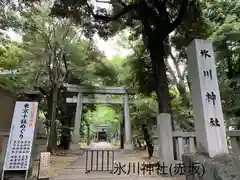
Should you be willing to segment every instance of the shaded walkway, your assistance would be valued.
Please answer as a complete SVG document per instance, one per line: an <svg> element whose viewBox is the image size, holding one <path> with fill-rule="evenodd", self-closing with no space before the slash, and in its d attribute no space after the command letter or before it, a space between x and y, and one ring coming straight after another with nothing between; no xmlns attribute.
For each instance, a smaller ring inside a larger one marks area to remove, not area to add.
<svg viewBox="0 0 240 180"><path fill-rule="evenodd" d="M110 180L124 180L122 179L135 180L141 179L148 180L185 180L185 176L173 177L166 177L158 176L156 172L152 172L150 176L148 172L144 175L140 172L139 176L136 172L134 175L131 171L128 175L123 173L122 171L120 175L119 176L117 171L115 174L111 174L108 172L90 172L87 174L85 174L85 155L80 157L70 165L63 170L58 176L52 178L55 180L88 180L92 179L101 180L105 179ZM137 153L131 154L124 154L123 150L116 149L117 147L112 146L110 143L104 142L100 142L98 143L92 143L89 147L89 148L96 149L108 149L110 148L115 149L115 159L115 163L121 163L123 166L125 163L125 171L128 171L128 166L129 162L135 162L137 165L137 162L143 162L144 160L140 158L135 154Z"/></svg>

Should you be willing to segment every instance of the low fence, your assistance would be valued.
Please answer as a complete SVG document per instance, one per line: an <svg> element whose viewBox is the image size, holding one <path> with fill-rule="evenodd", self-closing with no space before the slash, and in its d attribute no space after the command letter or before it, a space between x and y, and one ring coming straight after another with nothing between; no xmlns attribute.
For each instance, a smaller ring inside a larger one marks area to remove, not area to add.
<svg viewBox="0 0 240 180"><path fill-rule="evenodd" d="M85 169L85 173L89 173L91 171L108 171L111 173L113 172L114 168L115 153L114 151L116 150L103 149L105 150L95 149L85 149L85 153L86 161L85 159L86 164Z"/></svg>
<svg viewBox="0 0 240 180"><path fill-rule="evenodd" d="M173 134L173 138L176 139L177 158L176 160L181 161L182 159L182 154L185 153L192 153L196 152L196 137L195 132L190 132L174 131ZM228 145L229 147L229 151L234 153L240 156L240 144L237 140L237 137L240 137L240 130L234 130L232 131L228 131L226 132Z"/></svg>

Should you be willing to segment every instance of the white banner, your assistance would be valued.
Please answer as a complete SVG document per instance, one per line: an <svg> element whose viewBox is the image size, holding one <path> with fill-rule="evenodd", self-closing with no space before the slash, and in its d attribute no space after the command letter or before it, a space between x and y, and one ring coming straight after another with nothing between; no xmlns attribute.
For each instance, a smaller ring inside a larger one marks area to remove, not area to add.
<svg viewBox="0 0 240 180"><path fill-rule="evenodd" d="M32 147L34 135L35 126L37 118L38 110L38 102L22 102L18 101L16 103L12 121L9 139L8 142L4 164L4 170L28 170L30 161Z"/></svg>

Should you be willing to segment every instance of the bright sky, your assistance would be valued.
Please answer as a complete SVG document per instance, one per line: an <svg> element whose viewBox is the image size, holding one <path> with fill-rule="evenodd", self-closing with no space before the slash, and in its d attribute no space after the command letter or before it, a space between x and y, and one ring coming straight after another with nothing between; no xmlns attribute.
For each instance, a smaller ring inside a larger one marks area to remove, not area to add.
<svg viewBox="0 0 240 180"><path fill-rule="evenodd" d="M125 57L131 53L132 51L128 49L122 47L118 44L118 40L121 40L121 37L119 36L113 37L115 38L110 38L109 40L105 41L102 39L97 35L95 35L94 39L96 43L99 50L103 51L109 60L113 58L112 57L116 56L121 57ZM107 3L99 3L95 1L97 0L92 0L92 3L96 10L97 7L104 8L108 11L110 12L112 8L110 7L112 6ZM105 2L109 2L109 0L104 0Z"/></svg>
<svg viewBox="0 0 240 180"><path fill-rule="evenodd" d="M107 57L109 60L113 58L112 57L116 56L121 57L125 57L129 55L132 51L123 47L120 46L117 41L118 41L119 37L115 37L110 39L106 41L102 40L104 39L99 38L99 36L95 35L94 39L96 43L99 50L104 52Z"/></svg>

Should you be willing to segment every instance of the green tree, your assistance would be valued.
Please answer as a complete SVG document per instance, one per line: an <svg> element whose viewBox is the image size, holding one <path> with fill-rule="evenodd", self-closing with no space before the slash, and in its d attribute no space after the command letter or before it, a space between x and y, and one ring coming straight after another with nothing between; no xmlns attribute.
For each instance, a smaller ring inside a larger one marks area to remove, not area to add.
<svg viewBox="0 0 240 180"><path fill-rule="evenodd" d="M75 19L80 17L75 13L83 14L83 12L88 13L88 16L98 20L95 24L91 18L87 19L91 25L92 29L96 28L100 30L100 35L107 35L111 34L117 30L125 28L128 25L134 29L136 34L141 36L144 42L145 47L147 48L150 54L150 57L154 82L154 89L158 97L159 111L161 113L170 113L170 103L166 71L166 66L164 62L165 53L165 49L164 45L168 36L181 22L186 11L189 13L191 12L194 17L194 13L199 11L199 7L198 3L183 1L158 1L158 0L149 2L142 0L137 1L126 2L122 1L114 2L110 2L113 8L113 15L106 15L107 11L106 9L98 9L97 14L93 14L92 6L87 3L87 1L82 1L74 4L67 1L60 1L60 3L56 3L53 9L53 13L63 16L66 16L72 14ZM110 31L103 28L97 28L105 22L111 22L105 25L106 27L111 29Z"/></svg>
<svg viewBox="0 0 240 180"><path fill-rule="evenodd" d="M119 130L120 120L119 114L117 114L115 110L111 107L106 105L97 105L95 111L93 111L89 110L86 114L86 119L90 125L90 128L92 132L96 132L96 126L98 126L104 124L108 124L110 128L111 132L110 131L111 135L115 135L117 134Z"/></svg>
<svg viewBox="0 0 240 180"><path fill-rule="evenodd" d="M219 1L215 0L210 2L206 2L206 9L204 10L204 14L210 25L213 27L211 33L211 38L213 39L216 52L216 57L220 87L221 91L222 102L224 114L226 119L229 124L233 123L237 123L239 129L239 107L240 103L239 98L240 93L239 78L239 74L240 70L239 66L240 46L239 42L240 38L239 28L240 28L239 16L240 9L240 5L239 1L235 0L231 1L228 0L224 1Z"/></svg>
<svg viewBox="0 0 240 180"><path fill-rule="evenodd" d="M43 93L45 98L43 104L45 103L46 117L49 121L50 128L49 133L48 151L52 152L52 149L56 147L56 119L59 115L57 109L65 109L60 102L65 102L65 97L61 97L62 93L62 83L72 81L78 84L84 83L92 84L96 75L89 72L94 72L102 62L103 55L97 50L93 43L82 39L81 32L73 22L69 18L61 19L49 16L51 2L42 1L41 3L32 6L28 8L24 8L20 10L23 36L23 41L22 46L27 55L21 65L20 73L25 75L21 75L26 88L31 89L37 88Z"/></svg>

